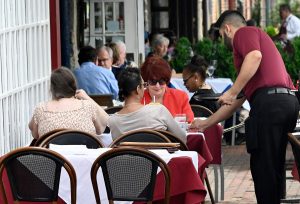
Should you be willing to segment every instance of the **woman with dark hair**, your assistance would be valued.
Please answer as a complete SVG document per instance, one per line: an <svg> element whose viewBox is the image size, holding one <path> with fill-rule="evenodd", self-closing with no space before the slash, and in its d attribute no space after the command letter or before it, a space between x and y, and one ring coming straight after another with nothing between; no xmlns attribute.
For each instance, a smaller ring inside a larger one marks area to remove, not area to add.
<svg viewBox="0 0 300 204"><path fill-rule="evenodd" d="M169 110L174 118L177 114L185 114L188 122L194 121L194 115L190 106L188 96L185 92L177 89L169 88L166 86L169 84L171 77L171 69L169 65L166 61L159 57L148 57L144 63L141 68L141 74L143 78L148 84L147 90L145 91L144 98L140 101L144 104L148 104L152 102L161 104L165 106Z"/></svg>
<svg viewBox="0 0 300 204"><path fill-rule="evenodd" d="M119 98L122 102L124 99L124 107L118 112L110 117L108 121L112 136L113 140L124 133L132 130L148 128L153 129L161 129L170 131L184 141L186 141L185 133L179 126L167 109L163 106L159 104L155 104L144 105L140 103L141 99L143 98L144 92L146 85L141 77L139 69L135 68L127 68L120 73L120 77L118 82L119 88Z"/></svg>
<svg viewBox="0 0 300 204"><path fill-rule="evenodd" d="M206 101L204 100L200 101L195 99L196 96L214 94L214 91L213 91L211 86L205 83L206 77L206 72L208 65L208 64L203 57L199 55L196 55L192 57L191 61L184 69L182 75L183 80L186 87L190 92L194 92L194 94L191 98L189 103L192 104L200 105L204 106L214 112L219 108L219 104L217 102L211 101Z"/></svg>
<svg viewBox="0 0 300 204"><path fill-rule="evenodd" d="M67 68L62 67L52 72L50 81L51 81L50 89L52 96L52 100L39 104L35 109L31 120L29 124L30 129L34 138L37 139L41 136L55 129L73 129L85 131L94 134L102 134L107 124L108 114L98 105L82 90L76 91L77 87L75 78L72 72ZM81 99L87 99L85 100L79 100Z"/></svg>

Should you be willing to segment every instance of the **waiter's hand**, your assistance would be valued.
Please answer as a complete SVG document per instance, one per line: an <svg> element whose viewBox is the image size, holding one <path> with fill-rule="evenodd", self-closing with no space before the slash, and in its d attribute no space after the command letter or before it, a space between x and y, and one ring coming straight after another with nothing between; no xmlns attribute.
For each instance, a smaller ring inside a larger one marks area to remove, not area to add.
<svg viewBox="0 0 300 204"><path fill-rule="evenodd" d="M218 101L219 104L222 105L232 105L232 103L236 100L237 96L236 94L232 94L230 89L227 91L221 96L220 97Z"/></svg>
<svg viewBox="0 0 300 204"><path fill-rule="evenodd" d="M205 120L197 119L196 119L193 121L192 122L189 128L189 132L202 132L204 131L206 127L206 123Z"/></svg>

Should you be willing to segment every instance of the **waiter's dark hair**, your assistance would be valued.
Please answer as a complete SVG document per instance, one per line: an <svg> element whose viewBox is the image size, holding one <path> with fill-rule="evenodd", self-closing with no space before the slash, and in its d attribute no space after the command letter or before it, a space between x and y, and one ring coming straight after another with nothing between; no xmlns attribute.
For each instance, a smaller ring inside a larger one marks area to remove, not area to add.
<svg viewBox="0 0 300 204"><path fill-rule="evenodd" d="M227 10L222 13L217 21L214 26L214 27L219 28L221 28L223 24L228 23L232 24L233 26L237 27L241 26L246 25L246 21L242 14L239 11L235 10Z"/></svg>

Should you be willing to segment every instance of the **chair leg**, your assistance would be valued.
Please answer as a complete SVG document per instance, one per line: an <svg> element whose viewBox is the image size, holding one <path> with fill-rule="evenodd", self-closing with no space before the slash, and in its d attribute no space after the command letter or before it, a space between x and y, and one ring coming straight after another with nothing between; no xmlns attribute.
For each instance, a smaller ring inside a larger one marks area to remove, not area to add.
<svg viewBox="0 0 300 204"><path fill-rule="evenodd" d="M211 188L208 177L208 175L206 175L205 180L206 185L209 193L210 199L212 204L215 204L215 202Z"/></svg>
<svg viewBox="0 0 300 204"><path fill-rule="evenodd" d="M218 170L216 165L212 165L214 170L215 187L215 202L219 202L219 179Z"/></svg>
<svg viewBox="0 0 300 204"><path fill-rule="evenodd" d="M221 184L221 200L224 200L224 167L222 163L220 166L220 170Z"/></svg>

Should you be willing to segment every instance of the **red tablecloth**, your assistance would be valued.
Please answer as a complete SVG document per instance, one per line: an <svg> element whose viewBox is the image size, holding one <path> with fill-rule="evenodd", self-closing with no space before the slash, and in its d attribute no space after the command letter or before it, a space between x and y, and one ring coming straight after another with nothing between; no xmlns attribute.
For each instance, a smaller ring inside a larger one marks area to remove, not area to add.
<svg viewBox="0 0 300 204"><path fill-rule="evenodd" d="M192 162L190 158L186 157L178 157L170 160L168 164L171 174L171 179L172 177L171 183L170 194L171 198L170 203L173 204L198 204L204 201L206 195L206 191L203 183L194 167ZM161 171L158 175L155 187L154 198L153 204L158 204L163 203L164 193L164 181L163 174ZM204 160L199 154L198 171L202 169L204 164ZM134 202L134 204L139 204L143 202Z"/></svg>
<svg viewBox="0 0 300 204"><path fill-rule="evenodd" d="M296 165L295 163L293 166L292 172L291 173L294 179L299 181L300 183L300 180L298 172Z"/></svg>
<svg viewBox="0 0 300 204"><path fill-rule="evenodd" d="M198 135L192 134L187 136L187 145L190 151L196 151L202 156L203 156L206 161L206 165L211 164L221 164L222 160L222 155L221 146L222 140L223 128L221 125L217 124L207 128L204 132L204 139L202 135ZM205 141L202 140L204 140L205 137Z"/></svg>

